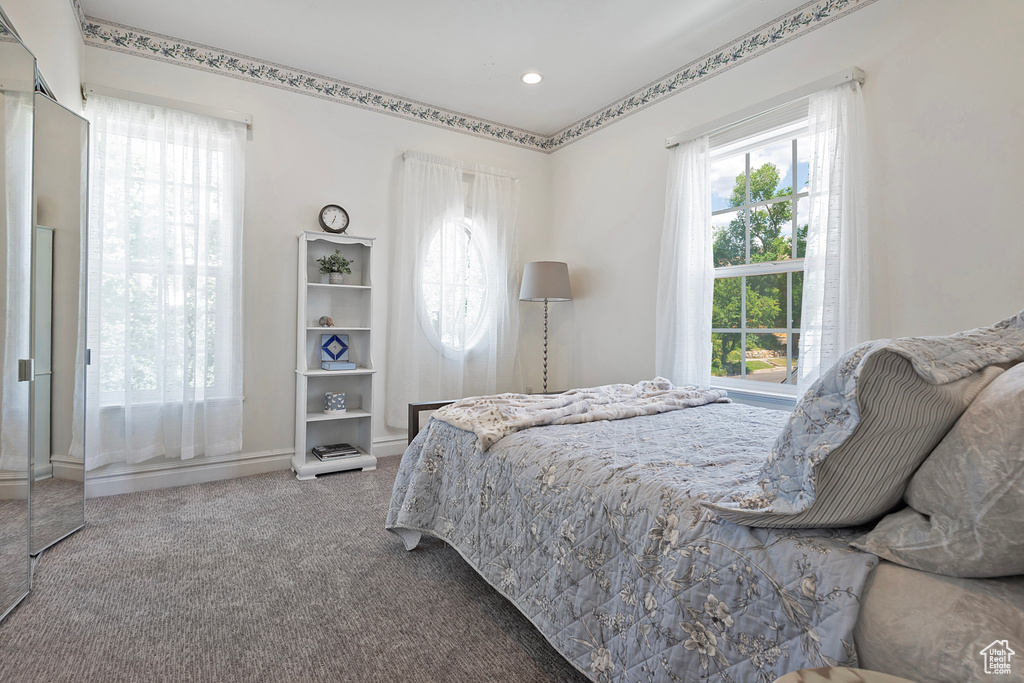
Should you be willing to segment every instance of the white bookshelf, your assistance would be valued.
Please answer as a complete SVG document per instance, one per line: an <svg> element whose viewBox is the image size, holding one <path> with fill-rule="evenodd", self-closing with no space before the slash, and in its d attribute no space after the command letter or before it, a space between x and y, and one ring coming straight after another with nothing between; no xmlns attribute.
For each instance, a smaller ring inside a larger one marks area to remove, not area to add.
<svg viewBox="0 0 1024 683"><path fill-rule="evenodd" d="M374 239L318 232L305 232L299 235L297 298L296 393L295 453L292 458L292 468L299 480L309 480L320 474L356 469L373 470L377 466L372 450L372 376L376 372L372 359L372 248ZM356 363L357 369L334 371L321 369L321 334L347 334L349 338L349 360ZM318 257L333 253L337 248L351 262L352 274L344 276L344 284L328 284L319 272ZM360 455L323 462L312 453L313 446L346 442L359 449ZM346 412L341 414L324 414L324 395L328 390L346 393ZM317 321L324 315L331 317L335 325L322 328Z"/></svg>

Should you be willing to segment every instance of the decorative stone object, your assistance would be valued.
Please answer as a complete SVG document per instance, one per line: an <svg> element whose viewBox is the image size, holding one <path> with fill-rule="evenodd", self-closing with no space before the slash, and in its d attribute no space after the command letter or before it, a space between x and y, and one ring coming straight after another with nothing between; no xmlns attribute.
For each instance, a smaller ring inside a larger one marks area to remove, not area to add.
<svg viewBox="0 0 1024 683"><path fill-rule="evenodd" d="M323 327L334 327L334 323L333 319L329 316L320 316L318 324Z"/></svg>

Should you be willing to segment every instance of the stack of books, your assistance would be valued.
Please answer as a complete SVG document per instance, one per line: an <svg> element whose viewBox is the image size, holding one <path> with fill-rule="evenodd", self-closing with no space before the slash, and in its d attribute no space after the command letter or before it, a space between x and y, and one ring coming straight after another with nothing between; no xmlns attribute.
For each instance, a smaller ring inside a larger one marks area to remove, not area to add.
<svg viewBox="0 0 1024 683"><path fill-rule="evenodd" d="M322 461L334 460L361 455L360 451L348 443L341 443L332 445L316 446L312 448L312 453Z"/></svg>
<svg viewBox="0 0 1024 683"><path fill-rule="evenodd" d="M322 361L321 366L323 370L337 371L340 370L353 370L357 367L355 362L347 361Z"/></svg>

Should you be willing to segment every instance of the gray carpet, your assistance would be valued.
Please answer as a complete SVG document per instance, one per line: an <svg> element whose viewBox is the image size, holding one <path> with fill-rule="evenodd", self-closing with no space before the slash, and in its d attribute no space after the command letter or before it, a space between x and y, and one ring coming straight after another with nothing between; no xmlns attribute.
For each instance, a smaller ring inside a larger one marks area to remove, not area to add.
<svg viewBox="0 0 1024 683"><path fill-rule="evenodd" d="M29 565L26 555L29 543L28 532L28 503L26 499L0 499L0 614L7 610L15 601L23 596L28 589ZM19 494L27 497L27 482ZM2 655L4 644L0 634L0 658ZM0 666L0 680L3 679L3 670Z"/></svg>
<svg viewBox="0 0 1024 683"><path fill-rule="evenodd" d="M82 482L52 477L33 483L31 495L31 552L35 554L76 529L82 526L83 516L84 490Z"/></svg>
<svg viewBox="0 0 1024 683"><path fill-rule="evenodd" d="M214 483L87 500L85 528L43 553L36 568L32 594L0 626L0 676L6 681L417 681L583 681L587 680L560 657L518 611L491 588L450 547L430 539L410 554L382 527L399 458L385 458L376 472L349 472L300 483L287 471Z"/></svg>

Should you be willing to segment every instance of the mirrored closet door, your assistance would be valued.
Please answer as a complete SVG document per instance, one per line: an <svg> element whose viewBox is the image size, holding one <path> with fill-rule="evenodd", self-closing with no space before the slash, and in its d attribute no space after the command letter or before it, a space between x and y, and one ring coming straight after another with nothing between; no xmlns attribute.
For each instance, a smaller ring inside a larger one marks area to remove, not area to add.
<svg viewBox="0 0 1024 683"><path fill-rule="evenodd" d="M84 388L84 321L81 315L85 302L85 251L88 154L88 122L42 93L35 93L34 183L35 229L33 251L33 345L36 373L32 386L34 464L32 471L30 518L30 551L33 556L84 525L84 470L82 458L71 455L74 412L83 408L75 405L76 384Z"/></svg>
<svg viewBox="0 0 1024 683"><path fill-rule="evenodd" d="M84 525L84 397L84 387L86 360L85 335L88 137L88 122L53 99L34 58L0 6L0 135L3 158L0 162L0 298L5 306L0 327L0 600L0 620L7 615L31 589L31 558Z"/></svg>
<svg viewBox="0 0 1024 683"><path fill-rule="evenodd" d="M32 453L30 388L32 383L31 315L32 225L33 202L32 191L33 102L36 70L34 57L10 30L0 24L0 132L3 155L0 171L0 295L3 300L5 313L0 330L1 383L0 408L0 616L5 616L28 592L30 585L29 542L29 482Z"/></svg>

